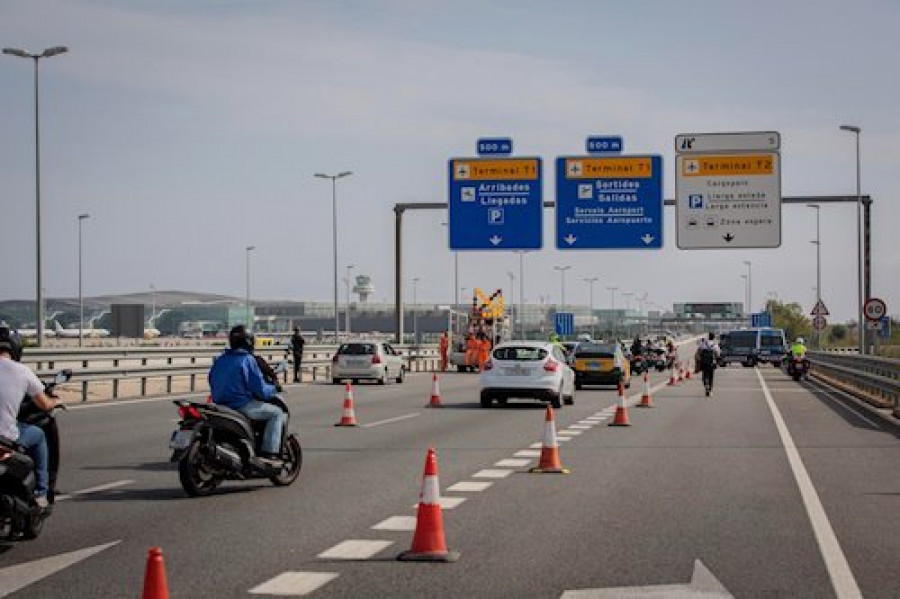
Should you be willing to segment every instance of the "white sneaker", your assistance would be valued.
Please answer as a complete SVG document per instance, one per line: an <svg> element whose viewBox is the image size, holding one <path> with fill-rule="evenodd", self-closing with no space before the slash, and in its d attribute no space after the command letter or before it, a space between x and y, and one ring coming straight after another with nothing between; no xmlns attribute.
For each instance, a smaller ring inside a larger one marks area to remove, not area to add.
<svg viewBox="0 0 900 599"><path fill-rule="evenodd" d="M36 504L42 509L46 509L50 506L49 501L46 496L36 496L35 499Z"/></svg>

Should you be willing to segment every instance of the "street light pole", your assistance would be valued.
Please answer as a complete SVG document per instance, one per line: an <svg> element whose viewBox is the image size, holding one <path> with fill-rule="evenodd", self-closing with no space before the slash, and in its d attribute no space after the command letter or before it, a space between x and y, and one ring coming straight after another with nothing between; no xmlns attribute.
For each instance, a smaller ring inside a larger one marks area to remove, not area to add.
<svg viewBox="0 0 900 599"><path fill-rule="evenodd" d="M333 266L334 316L335 322L334 329L335 343L338 343L340 330L338 306L338 277L337 254L337 227L336 204L336 180L351 175L353 171L346 171L333 175L329 175L317 172L314 176L318 178L330 179L332 183L333 224Z"/></svg>
<svg viewBox="0 0 900 599"><path fill-rule="evenodd" d="M605 288L611 292L611 324L613 336L615 333L616 325L615 302L615 294L619 287L607 287Z"/></svg>
<svg viewBox="0 0 900 599"><path fill-rule="evenodd" d="M816 239L810 243L816 245L816 270L817 274L816 281L816 306L821 302L821 252L820 229L820 205L816 204L807 204L808 207L816 210ZM821 345L820 332L816 329L816 347L820 349Z"/></svg>
<svg viewBox="0 0 900 599"><path fill-rule="evenodd" d="M861 355L866 353L866 343L865 320L863 310L864 304L866 300L864 292L863 271L864 273L862 242L861 209L862 209L861 190L860 147L860 141L861 127L850 125L841 125L838 129L850 132L855 133L856 149L856 179L857 201L857 251L858 255L857 259L858 263L858 320L859 352Z"/></svg>
<svg viewBox="0 0 900 599"><path fill-rule="evenodd" d="M515 275L512 271L507 271L507 275L510 281L510 302L509 300L510 308L511 321L512 325L511 336L514 337L515 335L515 317L518 315L515 309L514 293L514 289Z"/></svg>
<svg viewBox="0 0 900 599"><path fill-rule="evenodd" d="M155 321L153 319L155 312L155 308L156 304L155 299L155 287L153 283L149 284L151 292L151 302L150 321L149 319L150 324L155 324Z"/></svg>
<svg viewBox="0 0 900 599"><path fill-rule="evenodd" d="M417 284L420 279L419 277L414 277L413 280L413 344L418 346L417 314Z"/></svg>
<svg viewBox="0 0 900 599"><path fill-rule="evenodd" d="M553 269L559 271L561 275L561 300L560 305L562 310L564 311L566 306L565 295L565 272L573 267L570 266L554 266Z"/></svg>
<svg viewBox="0 0 900 599"><path fill-rule="evenodd" d="M589 309L590 321L591 339L595 339L595 331L594 316L593 312L594 308L594 302L593 287L594 283L598 281L600 277L590 277L588 278L583 278L583 280L589 284Z"/></svg>
<svg viewBox="0 0 900 599"><path fill-rule="evenodd" d="M749 307L749 276L746 274L741 274L740 277L744 280L745 286L745 300L747 303L748 308L744 308L747 315L751 314Z"/></svg>
<svg viewBox="0 0 900 599"><path fill-rule="evenodd" d="M351 336L351 272L355 265L351 264L346 266L347 274L346 280L347 296L347 302L345 318L345 324L347 339L349 340Z"/></svg>
<svg viewBox="0 0 900 599"><path fill-rule="evenodd" d="M82 278L82 224L85 219L90 218L88 213L78 215L77 219L78 225L78 284L79 306L79 347L83 347L84 315L83 293Z"/></svg>
<svg viewBox="0 0 900 599"><path fill-rule="evenodd" d="M44 320L43 291L42 287L41 228L40 173L39 84L39 59L47 58L65 53L69 50L63 46L57 46L46 49L40 54L33 54L20 49L12 48L3 48L2 53L23 58L33 58L34 70L34 103L35 125L35 188L36 240L36 310L37 314L36 321L36 343L38 347L43 346Z"/></svg>
<svg viewBox="0 0 900 599"><path fill-rule="evenodd" d="M251 322L250 311L250 254L256 247L251 245L246 247L246 301L245 305L246 315L246 326L249 332L253 330L253 326Z"/></svg>
<svg viewBox="0 0 900 599"><path fill-rule="evenodd" d="M751 261L746 261L746 260L742 262L747 266L747 309L749 314L753 314L752 301L752 265Z"/></svg>

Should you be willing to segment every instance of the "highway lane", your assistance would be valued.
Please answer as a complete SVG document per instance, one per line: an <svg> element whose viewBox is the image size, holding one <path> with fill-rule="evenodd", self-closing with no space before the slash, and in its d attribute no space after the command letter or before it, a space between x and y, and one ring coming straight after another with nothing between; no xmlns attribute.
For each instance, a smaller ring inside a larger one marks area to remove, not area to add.
<svg viewBox="0 0 900 599"><path fill-rule="evenodd" d="M372 526L392 516L413 516L426 447L438 447L442 490L461 481L475 481L473 474L511 457L540 439L542 410L528 405L489 410L479 408L474 375L443 376L444 410L427 409L430 377L413 375L405 385L356 386L357 417L371 428L335 429L344 390L326 385L305 385L289 392L289 403L300 423L306 461L299 483L284 490L262 483L229 483L218 496L197 500L185 499L164 449L176 415L169 400L75 410L63 416L67 465L61 481L65 491L132 479L126 486L61 502L41 538L0 554L0 585L7 566L122 539L120 544L22 589L15 597L65 597L77 588L104 597L136 595L148 545L164 547L173 596L246 597L249 590L288 571L337 573L316 596L554 596L571 589L689 583L694 559L699 559L734 596L833 596L831 581L754 369L719 370L716 394L707 401L695 381L655 393L655 410L630 410L633 427L617 429L600 424L561 444L563 463L574 471L570 476L528 475L521 466L483 492L444 492L466 502L444 512L448 543L463 554L454 565L399 564L392 559L409 545L412 532L373 530ZM900 487L895 471L900 441L809 392L773 369L760 369L794 438L865 597L896 596L897 529L889 517ZM616 396L609 390L586 390L558 414L560 431L612 404ZM351 539L391 542L372 558L349 561L317 557L329 548Z"/></svg>

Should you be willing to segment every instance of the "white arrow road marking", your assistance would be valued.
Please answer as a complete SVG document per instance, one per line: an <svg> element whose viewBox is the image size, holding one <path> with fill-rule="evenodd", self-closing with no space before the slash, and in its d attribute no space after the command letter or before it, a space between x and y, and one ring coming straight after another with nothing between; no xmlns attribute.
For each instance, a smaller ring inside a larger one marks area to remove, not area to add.
<svg viewBox="0 0 900 599"><path fill-rule="evenodd" d="M120 540L113 542L86 548L54 556L0 569L0 598L5 597L25 587L41 580L109 548L118 544Z"/></svg>
<svg viewBox="0 0 900 599"><path fill-rule="evenodd" d="M73 492L69 494L62 494L56 497L56 501L64 501L76 497L113 489L131 484L135 482L134 480L123 480L101 485Z"/></svg>
<svg viewBox="0 0 900 599"><path fill-rule="evenodd" d="M566 591L561 595L560 599L664 599L681 598L686 599L702 597L706 599L724 598L734 598L727 590L703 564L700 560L695 560L693 573L690 584L649 586L641 587L621 587L613 588Z"/></svg>

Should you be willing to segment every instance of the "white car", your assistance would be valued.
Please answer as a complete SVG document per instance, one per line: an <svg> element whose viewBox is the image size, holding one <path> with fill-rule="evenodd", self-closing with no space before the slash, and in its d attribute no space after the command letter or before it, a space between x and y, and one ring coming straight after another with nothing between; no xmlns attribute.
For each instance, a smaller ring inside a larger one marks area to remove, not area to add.
<svg viewBox="0 0 900 599"><path fill-rule="evenodd" d="M480 399L482 407L490 407L495 399L504 405L509 398L529 398L548 402L555 408L560 408L563 402L569 405L574 404L575 390L575 374L568 364L564 350L559 346L549 342L533 341L508 341L495 347L480 377L481 386Z"/></svg>
<svg viewBox="0 0 900 599"><path fill-rule="evenodd" d="M373 380L383 385L390 379L394 379L398 383L403 383L406 369L401 354L388 343L371 341L355 341L341 344L332 359L331 377L333 384L339 384L343 381L348 379L355 383L361 380Z"/></svg>

